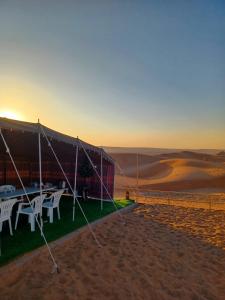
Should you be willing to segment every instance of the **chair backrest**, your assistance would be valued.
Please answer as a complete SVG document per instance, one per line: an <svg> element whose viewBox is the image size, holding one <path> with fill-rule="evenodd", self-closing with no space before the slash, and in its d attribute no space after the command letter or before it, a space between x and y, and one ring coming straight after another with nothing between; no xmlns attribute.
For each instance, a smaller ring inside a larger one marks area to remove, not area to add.
<svg viewBox="0 0 225 300"><path fill-rule="evenodd" d="M0 193L4 193L13 192L15 191L15 187L11 185L4 185L0 186Z"/></svg>
<svg viewBox="0 0 225 300"><path fill-rule="evenodd" d="M5 221L3 220L8 220L11 216L12 209L14 204L16 203L17 199L9 199L11 200L7 200L0 202L0 222Z"/></svg>
<svg viewBox="0 0 225 300"><path fill-rule="evenodd" d="M51 195L53 207L57 207L59 204L59 202L64 191L64 189L60 190L58 190L58 191L51 194L53 195Z"/></svg>
<svg viewBox="0 0 225 300"><path fill-rule="evenodd" d="M32 199L31 203L32 205L34 215L35 214L41 213L42 211L42 205L44 198L45 200L46 195L44 193L43 195L39 196L41 195L34 197L36 198Z"/></svg>

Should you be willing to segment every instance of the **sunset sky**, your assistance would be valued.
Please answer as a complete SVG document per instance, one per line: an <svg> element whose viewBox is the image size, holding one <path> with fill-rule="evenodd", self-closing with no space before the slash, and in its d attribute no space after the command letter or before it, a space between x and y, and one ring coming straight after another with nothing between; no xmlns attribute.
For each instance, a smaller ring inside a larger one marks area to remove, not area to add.
<svg viewBox="0 0 225 300"><path fill-rule="evenodd" d="M199 148L225 148L225 1L209 0L184 1L180 0L131 1L74 1L0 0L0 115L33 122L40 118L42 123L54 129L80 138L96 145L147 147Z"/></svg>

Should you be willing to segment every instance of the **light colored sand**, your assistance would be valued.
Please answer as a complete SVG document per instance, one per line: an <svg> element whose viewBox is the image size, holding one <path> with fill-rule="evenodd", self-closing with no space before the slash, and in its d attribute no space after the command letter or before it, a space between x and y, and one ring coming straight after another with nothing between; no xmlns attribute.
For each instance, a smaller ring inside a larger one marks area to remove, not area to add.
<svg viewBox="0 0 225 300"><path fill-rule="evenodd" d="M206 194L202 193L202 194L178 192L163 192L156 191L156 193L152 192L146 197L141 195L136 198L138 203L154 205L152 204L160 204L180 206L190 208L200 208L214 210L225 210L225 194L223 193Z"/></svg>
<svg viewBox="0 0 225 300"><path fill-rule="evenodd" d="M209 179L203 179L183 180L166 182L157 183L153 184L147 179L138 179L138 186L140 191L152 190L173 191L183 191L200 192L215 193L219 192L220 193L225 192L225 176L218 177ZM125 191L128 190L132 191L132 189L136 189L137 185L137 179L133 178L116 175L115 180L115 189L116 197L121 197L121 191L123 196L125 195Z"/></svg>
<svg viewBox="0 0 225 300"><path fill-rule="evenodd" d="M212 155L207 156L190 152L181 154L179 153L151 156L143 155L139 155L138 184L140 189L174 190L175 191L201 189L214 189L214 191L225 191L225 163L222 159ZM127 180L130 186L136 186L137 182L136 178L137 174L137 159L136 155L128 153L120 154L118 153L113 156L119 163L123 171L127 178L125 181L117 168L115 184L116 190L127 187Z"/></svg>
<svg viewBox="0 0 225 300"><path fill-rule="evenodd" d="M148 178L151 183L166 182L170 181L189 180L197 178L208 179L212 177L222 176L225 175L225 166L223 162L207 162L195 159L164 159L166 160L161 160L150 163L144 163L139 165L139 175L142 180ZM129 177L136 177L137 167L128 165L125 170L126 175Z"/></svg>
<svg viewBox="0 0 225 300"><path fill-rule="evenodd" d="M196 209L159 205L154 206L148 205L141 205L125 215L126 225L122 225L119 219L115 216L96 227L95 231L104 248L98 248L87 231L82 233L73 239L55 248L54 253L61 268L60 274L50 275L51 265L46 252L28 262L22 267L12 269L8 272L0 272L0 299L120 299L146 299L161 300L180 299L203 300L224 299L225 291L225 213L221 211L208 211L201 209Z"/></svg>
<svg viewBox="0 0 225 300"><path fill-rule="evenodd" d="M162 160L150 163L143 164L139 166L139 176L140 180L144 179L148 179L148 183L156 183L176 181L186 180L203 179L208 179L223 176L225 175L225 167L224 163L208 162L190 159L170 159L168 160ZM137 168L129 166L125 170L126 176L136 179Z"/></svg>

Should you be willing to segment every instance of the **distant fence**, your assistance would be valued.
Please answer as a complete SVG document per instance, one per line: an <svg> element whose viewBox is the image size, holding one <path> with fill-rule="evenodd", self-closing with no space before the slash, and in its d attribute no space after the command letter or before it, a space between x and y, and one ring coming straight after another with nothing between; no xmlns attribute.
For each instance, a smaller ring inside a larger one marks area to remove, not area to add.
<svg viewBox="0 0 225 300"><path fill-rule="evenodd" d="M139 203L158 204L176 205L188 207L204 208L209 209L225 210L225 193L200 193L168 191L163 191L153 190L143 191L139 190L132 188L134 189L129 190L129 194L130 198L135 200ZM126 191L125 189L120 189L116 191L116 195L124 198Z"/></svg>

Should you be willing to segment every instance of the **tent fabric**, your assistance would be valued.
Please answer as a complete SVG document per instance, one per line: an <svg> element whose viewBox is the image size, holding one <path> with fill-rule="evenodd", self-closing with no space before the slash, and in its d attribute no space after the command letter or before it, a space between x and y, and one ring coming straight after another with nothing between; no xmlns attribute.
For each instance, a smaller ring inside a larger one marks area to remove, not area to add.
<svg viewBox="0 0 225 300"><path fill-rule="evenodd" d="M22 179L27 187L39 182L38 133L38 124L5 119L0 117L0 127L14 159ZM59 159L72 186L74 185L75 158L76 152L77 139L62 134L48 128L44 127L45 134L51 139L51 143ZM51 151L44 136L41 134L42 164L42 175L43 183L50 183L58 185L65 180L63 175ZM83 149L80 146L78 152L78 164L77 185L78 193L81 193L83 188L87 188L90 196L100 198L101 194L101 184L94 171L89 176L85 177L79 173L83 165L87 163ZM2 140L0 140L0 185L7 184L19 185L18 179ZM104 151L103 156L103 181L109 191L111 196L113 196L114 182L114 161ZM82 142L98 171L100 174L101 162L101 153L102 149L87 143ZM103 198L107 198L107 195L104 191Z"/></svg>
<svg viewBox="0 0 225 300"><path fill-rule="evenodd" d="M18 130L23 132L27 132L34 133L38 134L40 130L39 125L39 123L34 123L15 120L0 117L0 128L3 129ZM61 133L51 129L43 125L41 125L43 128L46 134L49 138L53 139L76 146L80 147L77 138L72 137ZM113 161L112 157L109 156L103 149L87 143L83 141L82 142L85 148L90 150L95 151L100 154L102 150L103 152L103 156L107 159L111 161Z"/></svg>

